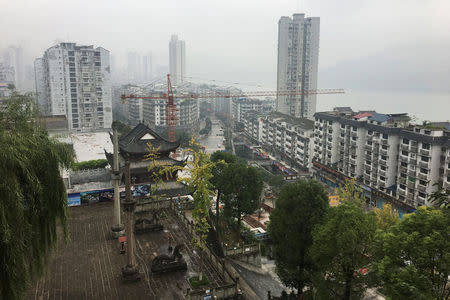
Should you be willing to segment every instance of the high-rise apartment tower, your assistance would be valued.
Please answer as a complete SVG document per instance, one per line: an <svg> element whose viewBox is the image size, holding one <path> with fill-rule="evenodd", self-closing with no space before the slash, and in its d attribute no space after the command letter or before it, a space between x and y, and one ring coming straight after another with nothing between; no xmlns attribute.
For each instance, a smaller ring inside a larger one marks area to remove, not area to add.
<svg viewBox="0 0 450 300"><path fill-rule="evenodd" d="M49 116L66 116L69 130L80 131L87 131L105 128L111 128L112 114L110 70L109 51L101 47L85 46L79 46L74 43L61 43L46 50L43 57L35 60L36 91L39 104L43 113Z"/></svg>
<svg viewBox="0 0 450 300"><path fill-rule="evenodd" d="M284 16L280 18L278 25L278 52L277 75L277 90L317 90L319 45L320 21L319 17L305 18L305 14L294 14L292 18ZM288 114L297 117L312 119L316 109L316 95L301 94L303 95L278 96L276 102L276 110L282 113Z"/></svg>
<svg viewBox="0 0 450 300"><path fill-rule="evenodd" d="M185 71L185 41L179 40L177 35L172 35L169 44L169 70L171 77L172 82L175 84L180 83L184 81Z"/></svg>

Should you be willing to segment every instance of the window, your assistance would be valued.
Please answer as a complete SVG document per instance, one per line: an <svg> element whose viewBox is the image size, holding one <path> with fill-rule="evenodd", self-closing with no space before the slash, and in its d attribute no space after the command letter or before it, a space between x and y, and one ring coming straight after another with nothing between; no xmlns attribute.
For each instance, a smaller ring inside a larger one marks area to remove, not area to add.
<svg viewBox="0 0 450 300"><path fill-rule="evenodd" d="M428 170L423 168L420 168L420 172L424 174L428 174Z"/></svg>
<svg viewBox="0 0 450 300"><path fill-rule="evenodd" d="M77 74L73 73L68 74L72 77L76 77L76 75Z"/></svg>
<svg viewBox="0 0 450 300"><path fill-rule="evenodd" d="M69 57L69 62L74 62L75 60L75 58L73 57Z"/></svg>
<svg viewBox="0 0 450 300"><path fill-rule="evenodd" d="M100 52L94 52L94 56L99 57L100 56Z"/></svg>
<svg viewBox="0 0 450 300"><path fill-rule="evenodd" d="M427 135L431 135L431 131L430 130L426 130L423 132Z"/></svg>
<svg viewBox="0 0 450 300"><path fill-rule="evenodd" d="M402 184L400 184L400 189L405 190L406 188L406 186Z"/></svg>
<svg viewBox="0 0 450 300"><path fill-rule="evenodd" d="M71 88L71 93L76 93L77 91L77 89L75 88Z"/></svg>
<svg viewBox="0 0 450 300"><path fill-rule="evenodd" d="M366 164L369 165L371 165L371 161L367 160L366 159Z"/></svg>
<svg viewBox="0 0 450 300"><path fill-rule="evenodd" d="M408 156L408 152L403 150L401 153L402 155L407 156Z"/></svg>
<svg viewBox="0 0 450 300"><path fill-rule="evenodd" d="M430 149L430 144L426 143L422 143L422 148L428 150Z"/></svg>
<svg viewBox="0 0 450 300"><path fill-rule="evenodd" d="M340 127L341 129L345 129L345 125L343 124L341 124Z"/></svg>
<svg viewBox="0 0 450 300"><path fill-rule="evenodd" d="M388 134L384 134L381 136L385 139L389 138L388 137Z"/></svg>
<svg viewBox="0 0 450 300"><path fill-rule="evenodd" d="M428 162L429 162L429 157L423 156L421 156L421 161Z"/></svg>
<svg viewBox="0 0 450 300"><path fill-rule="evenodd" d="M383 155L381 155L381 159L384 160L388 159L387 158L387 156Z"/></svg>
<svg viewBox="0 0 450 300"><path fill-rule="evenodd" d="M386 167L385 166L381 166L380 169L384 171L386 171Z"/></svg>
<svg viewBox="0 0 450 300"><path fill-rule="evenodd" d="M424 198L426 197L426 194L421 192L419 192L418 195L419 197Z"/></svg>
<svg viewBox="0 0 450 300"><path fill-rule="evenodd" d="M407 167L407 163L405 162L401 162L401 166L403 167Z"/></svg>
<svg viewBox="0 0 450 300"><path fill-rule="evenodd" d="M77 87L77 84L76 83L72 83L71 82L70 87L75 88Z"/></svg>
<svg viewBox="0 0 450 300"><path fill-rule="evenodd" d="M75 68L73 67L71 68L69 68L69 72L75 72Z"/></svg>
<svg viewBox="0 0 450 300"><path fill-rule="evenodd" d="M402 178L406 178L407 177L405 173L401 173L400 176Z"/></svg>
<svg viewBox="0 0 450 300"><path fill-rule="evenodd" d="M76 82L76 78L71 77L70 80L70 82Z"/></svg>
<svg viewBox="0 0 450 300"><path fill-rule="evenodd" d="M404 138L403 140L403 144L409 145L409 140Z"/></svg>
<svg viewBox="0 0 450 300"><path fill-rule="evenodd" d="M368 133L370 135L372 135L373 131L371 130L369 130Z"/></svg>
<svg viewBox="0 0 450 300"><path fill-rule="evenodd" d="M71 62L69 62L69 67L75 67L75 63Z"/></svg>
<svg viewBox="0 0 450 300"><path fill-rule="evenodd" d="M383 176L381 176L379 177L381 181L385 181L385 177Z"/></svg>
<svg viewBox="0 0 450 300"><path fill-rule="evenodd" d="M419 184L425 186L426 186L426 182L422 180L419 180Z"/></svg>
<svg viewBox="0 0 450 300"><path fill-rule="evenodd" d="M95 62L95 66L101 66L101 63L99 62Z"/></svg>
<svg viewBox="0 0 450 300"><path fill-rule="evenodd" d="M357 131L356 127L354 126L352 126L352 131Z"/></svg>

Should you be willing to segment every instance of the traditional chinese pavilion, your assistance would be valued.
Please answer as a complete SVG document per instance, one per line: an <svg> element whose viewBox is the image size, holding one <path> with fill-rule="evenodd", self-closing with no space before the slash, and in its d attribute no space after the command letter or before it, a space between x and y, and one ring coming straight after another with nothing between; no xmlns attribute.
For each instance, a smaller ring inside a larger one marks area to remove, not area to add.
<svg viewBox="0 0 450 300"><path fill-rule="evenodd" d="M150 161L146 160L146 156L149 152L149 148L148 145L157 150L157 157L155 165L160 167L176 165L183 166L185 161L179 161L170 157L170 153L176 151L180 144L179 142L173 142L167 141L150 128L142 123L140 123L127 134L120 137L118 142L119 152L119 163L120 173L124 174L125 161L129 159L130 163L131 182L133 185L146 184L152 184L152 180L151 175L154 170L149 170ZM113 165L113 153L105 153L108 160L111 166ZM176 174L172 174L172 177L168 179L174 181L176 180ZM124 182L124 178L122 174L122 182Z"/></svg>

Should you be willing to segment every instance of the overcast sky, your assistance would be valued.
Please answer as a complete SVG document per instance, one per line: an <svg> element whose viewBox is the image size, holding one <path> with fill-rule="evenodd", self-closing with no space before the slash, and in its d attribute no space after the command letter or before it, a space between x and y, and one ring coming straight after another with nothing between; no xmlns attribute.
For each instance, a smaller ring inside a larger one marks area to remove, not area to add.
<svg viewBox="0 0 450 300"><path fill-rule="evenodd" d="M309 16L320 17L319 88L343 88L349 91L373 93L410 93L439 94L450 112L450 0L206 0L79 0L73 1L59 0L0 0L0 26L3 30L0 40L0 48L12 44L22 43L31 57L41 56L44 50L59 41L71 41L105 47L123 64L127 51L147 52L152 51L155 65L168 65L168 44L171 34L176 34L186 42L187 75L199 78L263 85L267 89L276 88L277 34L277 24L280 17L302 12Z"/></svg>

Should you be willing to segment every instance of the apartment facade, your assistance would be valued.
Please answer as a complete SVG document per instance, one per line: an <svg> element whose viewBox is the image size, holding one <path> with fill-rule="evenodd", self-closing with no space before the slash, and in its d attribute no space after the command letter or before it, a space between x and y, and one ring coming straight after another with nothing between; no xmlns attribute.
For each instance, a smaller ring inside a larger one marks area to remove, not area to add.
<svg viewBox="0 0 450 300"><path fill-rule="evenodd" d="M73 43L61 43L46 50L43 57L35 60L35 70L37 98L42 112L48 116L66 116L69 130L74 131L84 131L97 130L105 128L111 128L112 118L112 105L110 72L109 51L101 47L85 46L80 46Z"/></svg>
<svg viewBox="0 0 450 300"><path fill-rule="evenodd" d="M247 114L248 113L253 111L256 112L262 112L263 107L263 103L261 100L244 98L234 98L232 101L232 117L235 122L242 122L244 121Z"/></svg>
<svg viewBox="0 0 450 300"><path fill-rule="evenodd" d="M275 156L279 156L285 161L301 169L306 170L311 169L312 157L311 153L313 142L312 136L313 132L314 122L304 118L297 118L277 112L273 112L268 115L259 115L255 113L248 114L244 121L244 132L253 142L259 144L269 152Z"/></svg>
<svg viewBox="0 0 450 300"><path fill-rule="evenodd" d="M445 129L407 126L408 117L404 114L388 115L379 114L375 112L355 114L351 116L341 116L335 112L315 113L313 157L315 161L341 173L350 178L355 178L366 187L380 191L413 207L424 205L431 205L427 201L428 196L436 190L435 183L446 186L445 168L450 166L445 164L450 144L448 131Z"/></svg>
<svg viewBox="0 0 450 300"><path fill-rule="evenodd" d="M169 70L173 84L176 85L184 81L185 73L185 42L182 40L178 40L178 35L172 35L169 44Z"/></svg>
<svg viewBox="0 0 450 300"><path fill-rule="evenodd" d="M199 126L199 104L198 99L175 99L175 103L177 107L177 128L186 130L192 133L197 133ZM167 100L161 99L162 100L143 101L143 119L145 123L154 128L161 128L167 126L166 119L166 110ZM154 94L156 97L157 93Z"/></svg>
<svg viewBox="0 0 450 300"><path fill-rule="evenodd" d="M285 16L281 17L278 24L278 51L277 74L277 91L313 90L317 89L319 48L320 18L316 17L306 19L304 14L294 14L292 18ZM316 109L316 101L317 99L315 94L298 94L300 95L277 96L276 105L276 111L298 117L307 118L313 120Z"/></svg>

